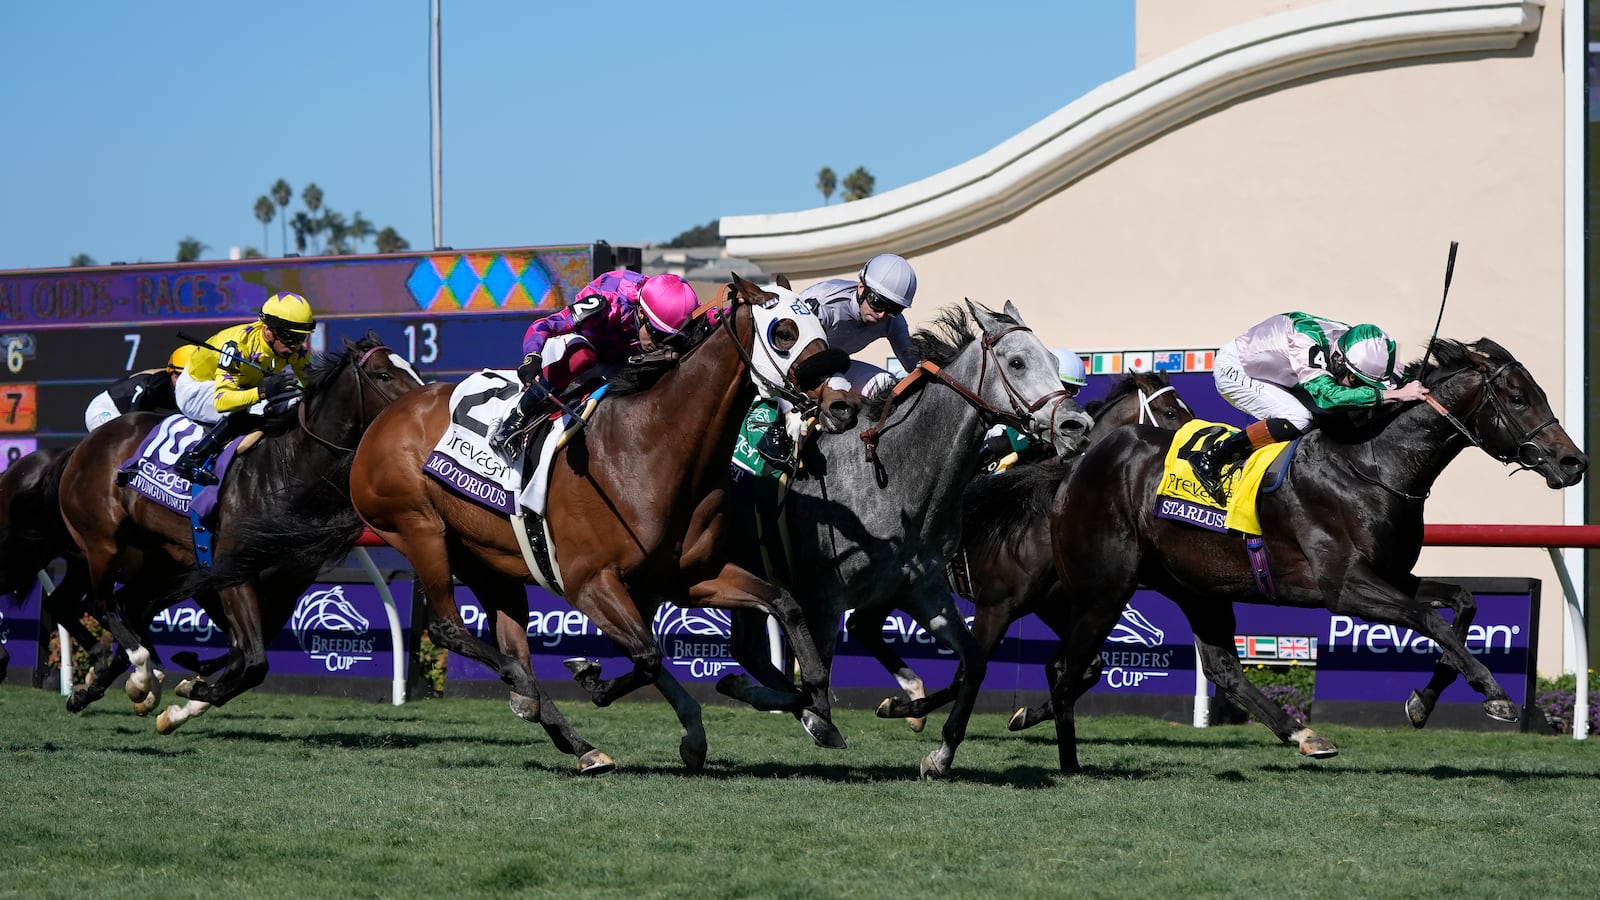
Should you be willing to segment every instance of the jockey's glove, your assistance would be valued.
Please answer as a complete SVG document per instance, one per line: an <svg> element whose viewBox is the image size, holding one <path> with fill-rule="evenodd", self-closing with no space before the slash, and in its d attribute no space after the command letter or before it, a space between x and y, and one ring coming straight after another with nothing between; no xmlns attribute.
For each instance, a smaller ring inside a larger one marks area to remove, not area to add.
<svg viewBox="0 0 1600 900"><path fill-rule="evenodd" d="M263 398L272 398L285 393L299 394L301 387L294 373L286 371L267 376L259 385L259 395Z"/></svg>
<svg viewBox="0 0 1600 900"><path fill-rule="evenodd" d="M537 353L528 353L523 359L517 370L519 379L524 386L530 385L541 377L543 366L541 356Z"/></svg>

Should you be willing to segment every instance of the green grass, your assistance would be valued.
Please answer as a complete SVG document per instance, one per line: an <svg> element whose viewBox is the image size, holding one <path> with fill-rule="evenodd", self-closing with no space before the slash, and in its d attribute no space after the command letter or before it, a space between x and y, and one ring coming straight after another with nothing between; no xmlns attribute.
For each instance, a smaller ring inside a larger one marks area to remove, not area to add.
<svg viewBox="0 0 1600 900"><path fill-rule="evenodd" d="M637 896L1406 896L1587 896L1600 882L1600 793L1595 742L1524 735L1329 727L1342 756L1322 763L1305 761L1256 725L1203 729L1133 717L1088 717L1079 724L1086 775L1059 777L1049 727L1008 735L999 716L977 716L948 783L918 782L916 763L936 742L937 716L924 736L857 710L838 714L851 748L832 753L814 749L791 718L726 707L706 709L712 753L704 774L686 775L677 759L678 726L662 703L626 703L602 710L571 702L562 705L576 726L621 763L614 775L581 780L536 728L513 718L503 702L448 699L391 707L352 701L253 693L162 738L115 693L81 716L71 716L53 694L0 685L0 896L320 897Z"/></svg>

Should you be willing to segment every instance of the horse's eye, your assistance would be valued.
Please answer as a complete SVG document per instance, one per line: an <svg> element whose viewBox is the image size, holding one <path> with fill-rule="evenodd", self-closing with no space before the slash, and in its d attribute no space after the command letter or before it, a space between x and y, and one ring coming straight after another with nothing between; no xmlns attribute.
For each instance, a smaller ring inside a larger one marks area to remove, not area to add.
<svg viewBox="0 0 1600 900"><path fill-rule="evenodd" d="M1520 392L1513 391L1509 398L1509 402L1514 406L1522 408L1526 408L1529 404L1526 395Z"/></svg>
<svg viewBox="0 0 1600 900"><path fill-rule="evenodd" d="M389 372L385 371L377 374L377 378L381 381L393 381L393 375Z"/></svg>
<svg viewBox="0 0 1600 900"><path fill-rule="evenodd" d="M1025 362L1019 357L1017 358L1012 358L1008 363L1010 368L1016 371L1022 371L1025 367Z"/></svg>

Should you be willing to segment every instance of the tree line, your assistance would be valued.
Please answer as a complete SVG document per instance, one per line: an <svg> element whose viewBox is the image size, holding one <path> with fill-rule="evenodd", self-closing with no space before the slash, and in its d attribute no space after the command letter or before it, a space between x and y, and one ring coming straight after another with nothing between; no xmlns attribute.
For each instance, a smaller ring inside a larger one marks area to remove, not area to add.
<svg viewBox="0 0 1600 900"><path fill-rule="evenodd" d="M242 258L262 258L270 248L268 227L276 218L280 225L280 255L287 255L291 229L296 253L318 255L345 255L364 252L364 242L371 240L377 253L396 253L411 249L409 244L391 225L379 229L358 210L347 217L341 212L325 205L323 190L312 181L299 194L303 207L290 215L289 208L295 193L286 179L280 178L254 202L253 213L263 230L262 249L246 245L241 251ZM179 263L196 261L211 247L190 234L178 241L175 259ZM75 267L97 265L89 254L79 253L70 258L69 265Z"/></svg>
<svg viewBox="0 0 1600 900"><path fill-rule="evenodd" d="M707 224L693 227L680 233L662 246L670 248L681 248L703 246L720 246L725 243L719 233L719 220L715 219ZM859 166L843 178L844 191L841 195L843 201L848 202L869 197L875 192L875 177L863 167ZM816 188L824 195L825 206L840 186L840 182L834 170L825 166L818 172Z"/></svg>

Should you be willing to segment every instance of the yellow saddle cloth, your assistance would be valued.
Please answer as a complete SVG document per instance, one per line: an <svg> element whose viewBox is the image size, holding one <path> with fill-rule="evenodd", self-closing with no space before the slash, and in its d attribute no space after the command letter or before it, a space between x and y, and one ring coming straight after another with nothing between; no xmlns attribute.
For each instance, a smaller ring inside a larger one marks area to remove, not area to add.
<svg viewBox="0 0 1600 900"><path fill-rule="evenodd" d="M1225 424L1194 420L1182 426L1175 435L1164 462L1164 471L1157 498L1156 516L1187 522L1214 531L1234 531L1247 535L1261 535L1261 529L1257 514L1257 497L1264 476L1270 467L1289 447L1290 443L1277 443L1254 452L1243 465L1228 469L1221 480L1229 499L1226 507L1219 509L1209 494L1200 486L1193 473L1190 457L1226 438L1238 430Z"/></svg>

